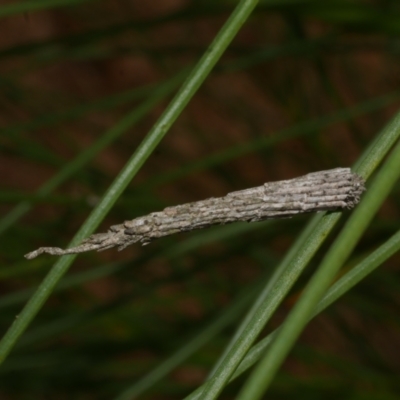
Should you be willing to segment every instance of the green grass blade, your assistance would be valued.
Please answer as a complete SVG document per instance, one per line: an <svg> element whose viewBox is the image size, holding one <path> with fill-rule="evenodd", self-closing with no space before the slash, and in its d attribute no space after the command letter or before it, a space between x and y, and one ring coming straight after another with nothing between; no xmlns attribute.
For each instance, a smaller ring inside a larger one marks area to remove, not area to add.
<svg viewBox="0 0 400 400"><path fill-rule="evenodd" d="M323 298L318 304L313 313L311 319L323 311L371 273L389 258L400 250L400 230L391 237L391 238L363 260L351 270L344 275L331 287ZM251 367L264 355L265 351L277 335L281 328L277 328L253 347L247 354L229 381L231 382L240 376ZM204 384L189 396L191 400L198 400L204 388Z"/></svg>
<svg viewBox="0 0 400 400"><path fill-rule="evenodd" d="M262 303L256 310L252 310L253 315L250 322L226 356L225 360L221 362L213 378L206 382L202 389L190 395L186 399L193 399L200 391L204 399L215 399L227 383L265 325L282 300L306 266L340 218L341 213L337 212L322 216L317 215L311 223L312 225L317 218L322 218L314 229L312 235L305 237L303 243L298 244L299 248L298 253L293 256L293 260L281 274L276 281L275 286L264 299ZM359 165L357 172L362 174L365 179L371 174L378 164L386 155L400 135L400 112L393 119L365 152Z"/></svg>
<svg viewBox="0 0 400 400"><path fill-rule="evenodd" d="M258 2L254 0L242 0L231 15L183 85L159 119L139 146L105 194L100 202L79 230L71 242L70 246L76 245L93 232L138 171L157 146L211 71L229 44L235 36ZM10 327L0 342L0 362L2 363L10 352L20 336L21 336L52 292L61 278L65 274L76 256L67 256L62 258L55 264L17 318Z"/></svg>
<svg viewBox="0 0 400 400"><path fill-rule="evenodd" d="M338 299L363 279L373 272L376 268L380 266L389 258L400 250L400 231L398 231L382 245L351 270L342 277L335 283L331 287L324 298L319 302L314 312L312 317L317 315Z"/></svg>
<svg viewBox="0 0 400 400"><path fill-rule="evenodd" d="M313 311L333 280L335 275L355 246L366 228L400 176L400 144L399 142L376 177L373 183L356 209L349 219L339 236L326 255L317 271L307 286L303 294L294 308L287 318L280 331L264 358L257 367L244 386L238 397L241 400L255 400L260 398L268 387L278 369L308 321Z"/></svg>
<svg viewBox="0 0 400 400"><path fill-rule="evenodd" d="M301 136L321 133L320 130L337 123L350 120L364 114L377 110L394 102L399 99L399 93L396 92L374 99L361 103L353 107L340 110L331 114L300 123L278 132L273 135L263 136L239 145L232 146L220 152L212 154L201 160L186 164L177 169L157 174L157 176L146 181L140 188L144 190L187 176L192 173L206 170L252 152L258 151L265 148L271 147L285 140Z"/></svg>
<svg viewBox="0 0 400 400"><path fill-rule="evenodd" d="M133 385L125 390L114 399L117 400L127 400L135 398L156 384L159 380L163 378L175 368L205 344L209 342L213 337L228 325L235 321L253 299L260 289L259 282L245 290L232 304L219 315L205 328L194 337L183 345L169 358L157 365L157 367Z"/></svg>
<svg viewBox="0 0 400 400"><path fill-rule="evenodd" d="M160 101L174 89L183 78L183 72L172 78L155 90L153 94L139 106L127 115L117 124L111 128L87 149L78 154L78 156L69 162L57 172L58 173L45 183L36 193L37 198L43 198L47 196L59 186L76 173L86 164L92 160L96 155L125 132L142 118ZM0 235L15 223L32 208L33 203L26 200L17 205L0 220Z"/></svg>
<svg viewBox="0 0 400 400"><path fill-rule="evenodd" d="M78 285L82 285L83 283L108 276L116 273L125 266L123 263L113 263L104 265L85 271L69 275L60 281L55 290L56 291L65 290ZM21 290L0 297L0 309L7 307L26 301L35 291L33 287Z"/></svg>
<svg viewBox="0 0 400 400"><path fill-rule="evenodd" d="M209 375L209 379L216 375L221 366L224 362L225 357L231 352L242 335L244 335L247 327L253 318L257 318L258 311L263 304L267 304L269 301L269 297L279 279L286 270L289 264L292 263L300 248L304 242L317 227L323 214L320 214L310 222L299 236L276 269L246 315L219 359L214 366ZM249 336L248 338L253 343L256 338ZM267 307L263 307L265 311Z"/></svg>
<svg viewBox="0 0 400 400"><path fill-rule="evenodd" d="M351 270L344 275L334 284L331 287L326 294L321 300L313 312L310 320L323 311L351 289L358 283L380 266L393 255L400 250L400 230L382 245ZM263 355L266 349L277 335L278 331L282 328L278 328L270 334L251 349L231 379L235 379L247 370L259 360Z"/></svg>

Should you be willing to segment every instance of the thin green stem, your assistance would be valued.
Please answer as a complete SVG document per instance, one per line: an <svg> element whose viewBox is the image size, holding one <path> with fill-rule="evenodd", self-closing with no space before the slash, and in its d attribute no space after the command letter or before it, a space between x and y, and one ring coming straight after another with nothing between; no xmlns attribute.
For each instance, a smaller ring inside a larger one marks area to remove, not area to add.
<svg viewBox="0 0 400 400"><path fill-rule="evenodd" d="M174 180L182 178L192 173L209 169L245 155L262 149L269 148L283 141L297 137L319 134L322 129L340 122L351 120L362 115L384 107L391 103L398 100L400 94L397 92L360 103L353 107L339 110L336 112L304 122L299 123L270 135L266 132L255 139L229 147L217 153L210 154L205 158L185 164L173 170L159 173L153 178L149 179L138 188L146 190Z"/></svg>
<svg viewBox="0 0 400 400"><path fill-rule="evenodd" d="M320 313L346 293L358 283L372 272L394 254L400 250L400 231L399 231L381 246L368 256L359 264L350 271L344 275L331 287L323 298L318 304L313 313L310 320ZM238 367L229 381L230 383L245 372L251 367L264 355L265 351L277 335L281 328L279 327L258 343L252 347ZM192 400L198 400L204 388L204 384L191 394L189 398Z"/></svg>
<svg viewBox="0 0 400 400"><path fill-rule="evenodd" d="M202 346L207 343L224 328L237 319L238 314L242 314L244 310L254 298L260 289L260 282L259 282L245 289L232 304L213 320L208 326L203 329L195 336L184 344L172 355L163 362L159 364L151 371L138 381L126 389L115 398L115 400L129 400L138 396L153 386L175 368L179 365Z"/></svg>
<svg viewBox="0 0 400 400"><path fill-rule="evenodd" d="M77 155L74 159L67 163L50 179L37 190L36 195L37 199L43 198L47 196L63 183L79 171L82 167L93 159L96 155L124 133L147 114L159 102L175 89L185 76L185 72L181 72L172 78L155 89L151 96L140 105L127 115L117 124L110 129L88 148ZM26 200L18 204L0 220L0 235L14 224L32 208L34 202Z"/></svg>
<svg viewBox="0 0 400 400"><path fill-rule="evenodd" d="M298 251L293 254L285 269L280 272L273 288L269 291L268 295L262 294L263 300L257 300L259 307L251 309L251 314L248 318L249 322L245 328L241 327L242 333L227 353L223 361L219 361L220 365L215 371L213 377L200 388L186 398L185 400L201 398L210 400L216 398L223 389L258 336L274 312L306 266L340 218L341 213L331 213L324 216L318 215L314 217L310 224L316 224L310 236L302 235L303 242L296 244ZM373 142L364 153L358 165L357 172L366 178L370 175L400 136L400 113L398 113ZM315 221L320 218L319 224Z"/></svg>
<svg viewBox="0 0 400 400"><path fill-rule="evenodd" d="M271 292L288 267L292 262L300 247L304 242L317 227L321 219L322 213L313 218L303 231L298 237L295 243L291 247L280 264L278 266L270 278L265 286L259 294L257 298L243 320L240 324L231 340L218 360L209 375L209 379L216 375L220 367L224 362L225 358L235 346L235 344L241 337L244 333L252 319L256 317L259 309L267 300L271 294ZM251 335L246 338L253 343L255 338Z"/></svg>
<svg viewBox="0 0 400 400"><path fill-rule="evenodd" d="M327 290L335 275L348 257L375 214L400 176L400 141L376 177L373 183L356 209L349 219L342 231L324 258L319 268L309 283L297 304L287 318L280 331L264 358L257 367L244 386L238 397L239 400L256 400L260 398L268 387L278 369L308 321L321 298Z"/></svg>
<svg viewBox="0 0 400 400"><path fill-rule="evenodd" d="M242 0L222 28L206 52L192 71L190 75L148 134L133 154L123 169L106 192L102 199L81 227L69 245L74 246L94 231L118 198L162 139L209 74L229 44L233 39L258 2L254 0ZM20 314L14 321L0 342L0 363L2 363L15 345L18 339L23 333L51 294L59 281L69 268L76 256L67 256L61 258L53 267L28 302Z"/></svg>
<svg viewBox="0 0 400 400"><path fill-rule="evenodd" d="M341 277L328 291L315 308L310 319L310 320L323 311L371 273L394 254L400 250L400 230L382 245L351 270ZM281 328L279 327L251 349L236 371L231 380L235 379L246 371L262 357L266 349L271 343Z"/></svg>

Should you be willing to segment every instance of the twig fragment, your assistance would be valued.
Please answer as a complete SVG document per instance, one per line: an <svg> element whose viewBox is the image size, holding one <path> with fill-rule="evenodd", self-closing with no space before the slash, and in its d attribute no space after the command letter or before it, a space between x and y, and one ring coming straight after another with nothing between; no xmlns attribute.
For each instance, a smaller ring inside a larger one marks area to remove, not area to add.
<svg viewBox="0 0 400 400"><path fill-rule="evenodd" d="M115 247L121 250L134 243L148 244L154 239L180 232L204 228L214 225L231 223L239 221L254 222L275 218L286 218L301 213L353 208L359 201L360 196L365 189L363 179L348 168L338 168L311 173L298 178L268 183L258 187L232 192L223 197L204 200L166 208L162 211L153 213L110 227L108 232L91 235L76 247L64 250L56 247L42 247L25 255L26 259L32 259L43 253L58 255L75 254L93 250L99 251Z"/></svg>

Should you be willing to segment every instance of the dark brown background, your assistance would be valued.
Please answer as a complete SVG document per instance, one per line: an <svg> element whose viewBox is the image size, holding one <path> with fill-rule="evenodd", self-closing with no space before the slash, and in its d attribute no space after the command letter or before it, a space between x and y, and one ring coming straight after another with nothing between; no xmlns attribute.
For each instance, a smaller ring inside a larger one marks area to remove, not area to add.
<svg viewBox="0 0 400 400"><path fill-rule="evenodd" d="M102 224L102 228L167 206L224 194L234 190L337 166L351 166L398 109L399 102L395 96L382 101L382 106L350 120L298 132L295 137L284 136L323 117L395 93L399 82L398 38L400 15L398 4L389 1L325 2L304 1L268 6L263 2L249 19L224 56ZM173 97L166 97L136 124L44 199L34 200L35 191L142 102L134 99L105 109L94 107L73 118L64 116L71 110L123 92L153 84L157 85L197 62L233 9L230 2L117 0L84 2L80 5L20 13L0 19L0 146L1 212L4 220L23 200L35 201L32 209L3 232L0 245L2 309L1 324L4 332L27 299L11 300L9 296L37 285L55 260L46 256L34 262L24 261L22 255L41 245L65 246ZM171 354L236 299L239 293L274 267L308 220L307 216L252 228L235 228L188 235L165 239L148 247L133 246L120 254L112 250L78 257L70 274L96 270L115 262L124 262L122 268L82 282L53 295L33 324L31 334L3 365L1 397L5 399L112 398ZM394 377L399 374L398 256L310 325L273 386L271 398L351 398L394 398L397 388ZM142 397L152 399L179 399L201 384L233 332L236 321ZM398 186L349 262L348 269L398 229L399 207ZM303 285L321 258L322 251L282 306L266 332L282 320L296 300ZM200 167L218 154L245 147L254 142L253 150ZM235 386L223 396L232 399L240 386ZM260 144L270 137L273 142L268 146Z"/></svg>

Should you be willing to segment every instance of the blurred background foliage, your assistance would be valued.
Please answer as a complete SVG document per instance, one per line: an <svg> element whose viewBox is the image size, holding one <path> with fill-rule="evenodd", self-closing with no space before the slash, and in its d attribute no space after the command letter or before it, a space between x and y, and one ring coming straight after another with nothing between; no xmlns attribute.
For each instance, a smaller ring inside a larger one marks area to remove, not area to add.
<svg viewBox="0 0 400 400"><path fill-rule="evenodd" d="M198 60L232 11L237 2L169 0L37 1L0 2L0 152L0 224L1 328L4 333L56 259L46 255L27 262L22 256L42 245L65 247L168 103L189 69ZM215 196L268 181L289 178L317 170L351 165L399 107L400 3L394 0L261 1L202 87L102 223L100 229L168 206ZM166 367L149 386L135 389L142 399L176 399L184 397L201 384L225 347L256 292L258 283L269 275L311 217L301 216L292 219L226 226L165 238L146 247L134 245L119 253L114 250L80 255L0 370L1 399L122 399L124 391L157 368ZM271 388L270 399L394 399L400 396L399 258L397 254L307 327ZM400 205L398 184L344 268L349 269L398 230ZM330 242L329 238L265 329L265 334L282 323ZM227 388L220 398L233 399L241 379ZM117 123L128 116L129 120L122 129Z"/></svg>

